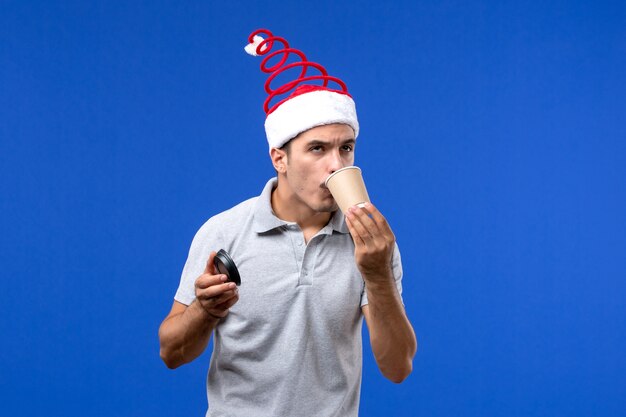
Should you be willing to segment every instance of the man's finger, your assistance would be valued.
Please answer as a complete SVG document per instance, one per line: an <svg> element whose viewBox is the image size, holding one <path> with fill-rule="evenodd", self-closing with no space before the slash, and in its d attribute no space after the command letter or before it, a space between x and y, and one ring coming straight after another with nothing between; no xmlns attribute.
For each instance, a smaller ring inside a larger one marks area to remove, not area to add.
<svg viewBox="0 0 626 417"><path fill-rule="evenodd" d="M380 232L386 234L393 234L393 233L386 219L378 209L371 203L365 203L363 209L367 211L371 215L371 219L376 223Z"/></svg>
<svg viewBox="0 0 626 417"><path fill-rule="evenodd" d="M384 216L380 212L372 203L365 203L364 207L358 210L359 218L367 227L375 238L382 237L388 241L395 241L395 236Z"/></svg>
<svg viewBox="0 0 626 417"><path fill-rule="evenodd" d="M346 216L346 223L353 238L355 245L359 246L366 244L364 237L361 233L362 227L358 221L353 215L348 215L350 216Z"/></svg>
<svg viewBox="0 0 626 417"><path fill-rule="evenodd" d="M211 286L218 285L224 283L227 279L226 275L221 274L217 275L211 275L206 273L197 278L195 285L196 287L202 289L207 288Z"/></svg>
<svg viewBox="0 0 626 417"><path fill-rule="evenodd" d="M221 303L217 305L216 306L217 309L224 310L230 309L239 299L238 292L237 294L224 302Z"/></svg>
<svg viewBox="0 0 626 417"><path fill-rule="evenodd" d="M229 290L236 288L236 285L233 283L223 283L225 284L214 285L204 289L196 289L196 297L206 299L213 298L220 295Z"/></svg>
<svg viewBox="0 0 626 417"><path fill-rule="evenodd" d="M217 308L221 308L222 304L224 304L228 302L234 298L238 296L238 292L235 288L235 290L230 290L216 297L213 297L212 301Z"/></svg>
<svg viewBox="0 0 626 417"><path fill-rule="evenodd" d="M360 207L356 206L352 208L354 215L363 226L369 235L374 236L379 235L381 232L377 223L372 216L370 212L366 207Z"/></svg>
<svg viewBox="0 0 626 417"><path fill-rule="evenodd" d="M215 275L219 272L215 270L214 259L216 255L216 251L212 251L207 261L204 272L206 274Z"/></svg>

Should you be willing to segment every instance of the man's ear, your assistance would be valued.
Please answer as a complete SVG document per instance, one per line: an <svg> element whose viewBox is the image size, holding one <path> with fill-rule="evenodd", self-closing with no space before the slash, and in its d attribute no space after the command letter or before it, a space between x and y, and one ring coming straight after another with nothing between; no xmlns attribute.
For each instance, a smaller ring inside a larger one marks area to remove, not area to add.
<svg viewBox="0 0 626 417"><path fill-rule="evenodd" d="M270 156L275 170L279 173L285 173L287 164L288 163L287 159L287 155L286 151L276 148L270 148Z"/></svg>

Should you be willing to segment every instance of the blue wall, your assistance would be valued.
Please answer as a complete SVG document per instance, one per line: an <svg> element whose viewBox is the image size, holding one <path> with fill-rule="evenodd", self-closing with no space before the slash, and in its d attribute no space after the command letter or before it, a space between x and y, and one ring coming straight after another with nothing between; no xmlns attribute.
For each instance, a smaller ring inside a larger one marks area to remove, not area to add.
<svg viewBox="0 0 626 417"><path fill-rule="evenodd" d="M412 376L400 386L382 378L366 345L361 416L626 416L626 41L626 7L623 2L457 1L427 2L226 2L65 2L3 1L0 7L0 259L3 289L0 293L0 394L3 414L23 416L166 416L203 415L206 405L204 381L209 354L173 372L165 368L158 355L157 327L169 310L191 239L205 219L259 192L272 171L263 130L263 77L257 60L242 52L249 32L267 26L346 81L357 103L362 129L356 154L373 198L393 227L405 261L404 300L420 344Z"/></svg>

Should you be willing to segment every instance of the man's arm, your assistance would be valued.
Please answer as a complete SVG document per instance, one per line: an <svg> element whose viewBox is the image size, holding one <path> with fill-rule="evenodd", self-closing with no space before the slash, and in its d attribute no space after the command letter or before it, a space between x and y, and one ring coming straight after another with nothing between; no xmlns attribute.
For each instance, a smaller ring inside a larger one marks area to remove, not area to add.
<svg viewBox="0 0 626 417"><path fill-rule="evenodd" d="M371 346L379 368L385 377L396 383L402 382L412 371L412 360L418 347L413 329L407 317L396 286L391 264L395 242L395 236L381 213L372 204L368 203L363 208L352 207L346 215L347 223L355 244L355 260L364 279L369 303L362 308L370 335Z"/></svg>
<svg viewBox="0 0 626 417"><path fill-rule="evenodd" d="M402 382L412 372L412 360L416 352L417 346L416 339L411 325L405 313L394 282L389 285L381 286L367 286L369 304L362 307L370 335L370 342L379 368L385 377L396 383Z"/></svg>
<svg viewBox="0 0 626 417"><path fill-rule="evenodd" d="M191 361L200 356L208 344L212 332L222 318L228 314L229 310L238 300L238 292L235 284L226 282L226 276L217 274L214 268L213 261L216 252L212 252L204 272L195 282L195 290L196 298L189 306L175 301L170 312L159 327L160 355L168 368L173 369Z"/></svg>

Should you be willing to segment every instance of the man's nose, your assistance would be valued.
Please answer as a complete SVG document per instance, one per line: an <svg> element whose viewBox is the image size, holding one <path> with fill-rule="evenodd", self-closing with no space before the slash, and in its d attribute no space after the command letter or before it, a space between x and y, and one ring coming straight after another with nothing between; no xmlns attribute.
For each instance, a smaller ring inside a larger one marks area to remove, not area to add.
<svg viewBox="0 0 626 417"><path fill-rule="evenodd" d="M330 170L331 174L338 170L342 168L344 168L345 165L340 153L337 149L336 151L332 152L330 164Z"/></svg>

